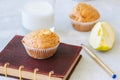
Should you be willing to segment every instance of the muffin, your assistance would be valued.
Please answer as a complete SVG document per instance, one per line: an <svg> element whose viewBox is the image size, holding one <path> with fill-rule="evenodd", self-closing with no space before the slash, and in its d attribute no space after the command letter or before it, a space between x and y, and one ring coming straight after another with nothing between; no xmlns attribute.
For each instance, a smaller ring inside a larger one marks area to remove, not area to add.
<svg viewBox="0 0 120 80"><path fill-rule="evenodd" d="M84 3L78 3L72 10L69 16L72 23L72 25L75 30L82 31L90 31L94 25L95 25L98 20L100 16L99 12L93 7L91 5Z"/></svg>
<svg viewBox="0 0 120 80"><path fill-rule="evenodd" d="M33 57L31 58L40 59L44 59L50 57L54 55L60 42L59 38L57 34L47 29L43 29L39 30L33 31L24 36L24 39L23 37L22 42L29 56Z"/></svg>

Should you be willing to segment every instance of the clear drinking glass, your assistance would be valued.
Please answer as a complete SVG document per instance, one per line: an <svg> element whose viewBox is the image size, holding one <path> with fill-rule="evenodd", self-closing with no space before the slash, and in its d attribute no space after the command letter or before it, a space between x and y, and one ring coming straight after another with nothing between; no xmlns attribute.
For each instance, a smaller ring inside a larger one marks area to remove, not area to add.
<svg viewBox="0 0 120 80"><path fill-rule="evenodd" d="M38 1L33 1L27 2L24 6L22 10L22 23L23 27L29 31L35 30L37 29L46 28L48 29L53 28L54 24L53 26L54 22L54 14L55 16L54 10L55 4L55 0L36 0Z"/></svg>

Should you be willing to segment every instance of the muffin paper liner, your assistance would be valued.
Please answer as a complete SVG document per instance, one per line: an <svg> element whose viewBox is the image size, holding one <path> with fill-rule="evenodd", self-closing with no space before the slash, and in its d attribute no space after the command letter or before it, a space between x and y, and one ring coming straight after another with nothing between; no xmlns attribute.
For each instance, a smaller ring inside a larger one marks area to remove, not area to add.
<svg viewBox="0 0 120 80"><path fill-rule="evenodd" d="M59 46L59 44L54 47L44 49L40 49L34 48L29 47L23 43L24 46L29 56L33 57L31 58L40 59L45 59L50 57L54 55L56 51L58 46Z"/></svg>
<svg viewBox="0 0 120 80"><path fill-rule="evenodd" d="M90 31L93 27L98 21L99 19L96 20L91 22L82 22L76 21L70 18L70 20L72 24L72 25L74 28L75 29L78 31L82 31L85 32Z"/></svg>
<svg viewBox="0 0 120 80"><path fill-rule="evenodd" d="M97 22L98 22L99 19L98 19L94 21L88 22L82 22L76 21L70 18L70 21L75 24L85 26L89 25L94 24Z"/></svg>

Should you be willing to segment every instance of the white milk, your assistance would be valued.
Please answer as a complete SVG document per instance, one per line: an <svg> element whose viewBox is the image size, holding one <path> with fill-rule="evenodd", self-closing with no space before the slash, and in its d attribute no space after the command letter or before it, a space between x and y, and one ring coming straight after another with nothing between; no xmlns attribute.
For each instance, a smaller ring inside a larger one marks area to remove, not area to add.
<svg viewBox="0 0 120 80"><path fill-rule="evenodd" d="M54 18L54 12L53 7L50 3L43 1L38 1L34 2L30 2L25 5L22 12L22 23L25 28L31 31L36 29L47 28L51 28L53 26Z"/></svg>

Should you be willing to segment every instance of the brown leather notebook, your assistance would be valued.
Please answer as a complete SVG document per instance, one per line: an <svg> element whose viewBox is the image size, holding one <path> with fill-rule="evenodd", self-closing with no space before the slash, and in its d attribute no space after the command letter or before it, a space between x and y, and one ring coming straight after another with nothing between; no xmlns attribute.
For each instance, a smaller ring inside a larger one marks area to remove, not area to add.
<svg viewBox="0 0 120 80"><path fill-rule="evenodd" d="M7 45L2 51L0 54L0 74L5 75L3 74L10 76L21 78L21 77L26 79L43 80L66 80L73 69L79 60L80 60L81 56L80 54L81 48L80 46L70 45L71 44L60 43L59 47L58 48L56 54L51 57L47 59L34 59L29 56L28 55L25 50L21 42L21 38L22 40L23 36L16 35ZM50 75L50 72L53 71L54 73ZM7 63L9 63L9 65L4 65ZM19 66L24 66L23 68ZM38 71L34 69L36 69L37 67Z"/></svg>

